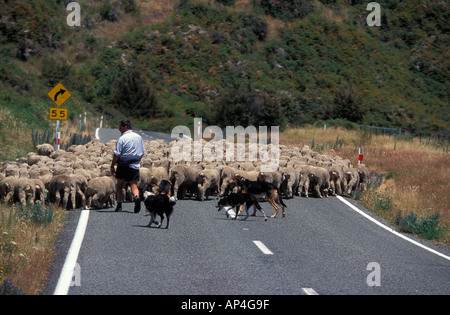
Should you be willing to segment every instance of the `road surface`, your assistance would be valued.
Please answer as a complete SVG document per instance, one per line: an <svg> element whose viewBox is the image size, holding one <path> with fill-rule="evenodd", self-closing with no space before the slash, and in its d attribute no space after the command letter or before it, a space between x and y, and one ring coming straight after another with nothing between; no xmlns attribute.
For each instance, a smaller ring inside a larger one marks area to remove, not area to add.
<svg viewBox="0 0 450 315"><path fill-rule="evenodd" d="M414 239L428 249L420 247L388 231L366 218L336 197L322 198L297 198L284 201L288 205L286 218L278 217L267 221L259 214L244 221L240 216L237 220L227 219L224 212L217 212L215 198L202 202L191 200L181 200L176 204L169 230L146 227L151 217L143 210L138 214L133 214L133 203L124 203L124 212L116 213L111 209L85 212L79 211L71 212L68 223L58 243L58 253L45 294L53 294L58 281L81 214L89 216L76 261L76 270L67 293L71 295L102 294L211 295L227 295L382 294L450 294L450 255L446 250L407 235L408 239ZM273 208L266 202L261 204L267 215L273 214ZM373 217L368 211L351 200L347 200L363 213Z"/></svg>

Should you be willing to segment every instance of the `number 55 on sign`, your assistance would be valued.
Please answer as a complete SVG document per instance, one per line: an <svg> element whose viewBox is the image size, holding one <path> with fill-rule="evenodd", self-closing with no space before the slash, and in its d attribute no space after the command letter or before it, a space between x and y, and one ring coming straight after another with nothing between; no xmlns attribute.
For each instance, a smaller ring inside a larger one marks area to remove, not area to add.
<svg viewBox="0 0 450 315"><path fill-rule="evenodd" d="M50 108L49 115L49 119L54 120L67 120L68 118L68 109L66 108Z"/></svg>

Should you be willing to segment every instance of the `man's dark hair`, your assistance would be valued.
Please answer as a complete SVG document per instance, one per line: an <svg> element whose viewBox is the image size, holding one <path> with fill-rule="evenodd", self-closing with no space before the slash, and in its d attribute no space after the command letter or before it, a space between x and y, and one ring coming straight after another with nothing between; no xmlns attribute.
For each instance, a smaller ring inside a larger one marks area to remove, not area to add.
<svg viewBox="0 0 450 315"><path fill-rule="evenodd" d="M120 123L120 125L126 127L131 130L132 129L132 125L130 120L121 120Z"/></svg>

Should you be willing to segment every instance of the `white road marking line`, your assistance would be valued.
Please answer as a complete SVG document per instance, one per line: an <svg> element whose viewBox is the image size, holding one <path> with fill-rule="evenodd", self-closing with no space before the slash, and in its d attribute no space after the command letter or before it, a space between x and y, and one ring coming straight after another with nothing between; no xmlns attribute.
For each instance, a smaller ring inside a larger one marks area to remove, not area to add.
<svg viewBox="0 0 450 315"><path fill-rule="evenodd" d="M319 295L314 289L310 288L302 288L302 289L305 293L307 295L312 295L310 296Z"/></svg>
<svg viewBox="0 0 450 315"><path fill-rule="evenodd" d="M273 255L273 252L268 249L261 241L257 240L253 241L253 242L264 254L269 255Z"/></svg>
<svg viewBox="0 0 450 315"><path fill-rule="evenodd" d="M430 252L450 261L450 257L437 251L430 248L414 240L407 237L383 224L365 213L340 196L337 196L337 198L348 206L355 211L371 221L376 224L382 228L403 239L409 242Z"/></svg>
<svg viewBox="0 0 450 315"><path fill-rule="evenodd" d="M56 287L53 295L67 295L69 290L70 285L72 281L74 271L78 257L79 253L84 237L87 225L90 212L89 210L83 210L81 213L74 237L69 250L63 267Z"/></svg>

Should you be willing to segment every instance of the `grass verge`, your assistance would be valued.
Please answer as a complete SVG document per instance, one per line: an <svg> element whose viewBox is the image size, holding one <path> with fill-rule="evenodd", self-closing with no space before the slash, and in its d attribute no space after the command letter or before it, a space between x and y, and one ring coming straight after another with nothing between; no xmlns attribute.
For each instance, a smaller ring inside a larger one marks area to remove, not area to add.
<svg viewBox="0 0 450 315"><path fill-rule="evenodd" d="M44 205L30 205L22 206L17 204L11 206L0 203L0 294L19 294L36 295L40 293L44 287L48 277L48 270L54 256L54 246L65 219L65 212L52 206Z"/></svg>

